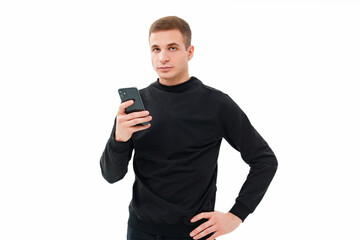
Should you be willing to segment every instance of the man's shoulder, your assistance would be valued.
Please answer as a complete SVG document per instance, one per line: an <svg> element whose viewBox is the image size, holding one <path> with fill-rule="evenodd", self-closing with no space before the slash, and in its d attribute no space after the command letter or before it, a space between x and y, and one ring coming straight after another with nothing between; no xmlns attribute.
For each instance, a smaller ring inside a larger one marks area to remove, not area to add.
<svg viewBox="0 0 360 240"><path fill-rule="evenodd" d="M203 84L204 88L203 86L204 91L206 91L206 95L208 96L216 102L220 108L239 107L239 106L236 102L229 94L218 88L213 87L205 84Z"/></svg>
<svg viewBox="0 0 360 240"><path fill-rule="evenodd" d="M204 84L203 85L203 90L207 95L212 97L216 99L217 101L221 101L221 102L225 100L227 95L227 94L218 88Z"/></svg>

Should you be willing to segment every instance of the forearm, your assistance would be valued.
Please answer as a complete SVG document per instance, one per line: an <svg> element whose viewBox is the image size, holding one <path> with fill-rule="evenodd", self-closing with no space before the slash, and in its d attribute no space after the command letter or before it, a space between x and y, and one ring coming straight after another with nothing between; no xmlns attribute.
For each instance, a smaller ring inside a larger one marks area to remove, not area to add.
<svg viewBox="0 0 360 240"><path fill-rule="evenodd" d="M100 159L100 166L102 175L109 183L113 183L122 179L126 175L128 168L128 164L131 158L132 154L133 146L131 137L127 142L119 142L115 140L115 134L114 136L115 128L115 122L110 137L107 142L104 150Z"/></svg>
<svg viewBox="0 0 360 240"><path fill-rule="evenodd" d="M277 170L278 163L276 157L269 147L269 150L257 159L251 160L249 164L250 166L250 171L248 175L246 180L242 186L234 205L229 212L230 212L237 216L244 221L249 214L253 212L262 199L266 192Z"/></svg>

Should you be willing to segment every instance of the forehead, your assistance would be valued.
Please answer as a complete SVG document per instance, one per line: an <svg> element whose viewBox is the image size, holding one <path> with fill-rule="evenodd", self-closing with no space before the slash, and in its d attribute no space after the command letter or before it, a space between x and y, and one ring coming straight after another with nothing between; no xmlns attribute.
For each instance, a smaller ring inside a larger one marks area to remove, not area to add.
<svg viewBox="0 0 360 240"><path fill-rule="evenodd" d="M176 43L179 45L185 45L183 37L181 33L178 29L172 29L174 30L157 31L150 34L149 40L150 46L156 45L159 46L166 46L171 43Z"/></svg>

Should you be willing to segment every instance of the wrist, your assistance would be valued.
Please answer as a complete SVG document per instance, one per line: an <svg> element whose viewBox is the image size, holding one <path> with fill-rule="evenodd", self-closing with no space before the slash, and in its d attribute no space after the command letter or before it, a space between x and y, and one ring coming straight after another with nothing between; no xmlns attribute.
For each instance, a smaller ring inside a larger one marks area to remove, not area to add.
<svg viewBox="0 0 360 240"><path fill-rule="evenodd" d="M242 219L241 219L237 216L234 214L230 212L225 213L227 214L232 217L232 218L235 222L239 223L239 224L243 222Z"/></svg>

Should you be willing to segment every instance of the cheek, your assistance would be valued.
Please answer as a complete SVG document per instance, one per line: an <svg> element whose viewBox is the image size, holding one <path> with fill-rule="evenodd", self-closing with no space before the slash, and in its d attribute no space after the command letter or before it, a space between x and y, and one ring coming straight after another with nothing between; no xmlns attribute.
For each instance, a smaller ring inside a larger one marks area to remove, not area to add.
<svg viewBox="0 0 360 240"><path fill-rule="evenodd" d="M188 55L184 55L181 60L183 65L186 66L186 65L188 61Z"/></svg>
<svg viewBox="0 0 360 240"><path fill-rule="evenodd" d="M155 66L156 62L156 57L152 55L151 58L152 65Z"/></svg>

